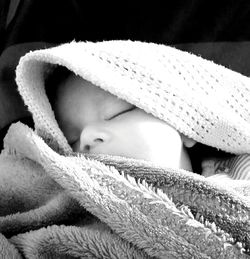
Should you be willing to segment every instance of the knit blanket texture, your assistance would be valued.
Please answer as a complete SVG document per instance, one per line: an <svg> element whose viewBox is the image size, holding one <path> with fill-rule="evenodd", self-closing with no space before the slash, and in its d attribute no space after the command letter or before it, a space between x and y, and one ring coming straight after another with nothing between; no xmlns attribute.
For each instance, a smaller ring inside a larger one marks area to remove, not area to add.
<svg viewBox="0 0 250 259"><path fill-rule="evenodd" d="M194 55L166 46L149 43L125 41L109 41L107 42L73 42L49 49L30 52L21 59L16 72L19 91L32 114L35 124L34 130L19 122L11 126L4 140L4 149L0 156L0 258L7 258L250 258L250 223L250 182L246 180L234 180L230 178L219 181L180 169L163 168L149 162L115 156L78 154L73 152L58 125L44 90L44 80L56 65L62 65L107 91L131 103L165 121L184 134L203 144L212 146L239 156L248 156L250 149L249 123L250 99L249 95L250 83L249 78Z"/></svg>

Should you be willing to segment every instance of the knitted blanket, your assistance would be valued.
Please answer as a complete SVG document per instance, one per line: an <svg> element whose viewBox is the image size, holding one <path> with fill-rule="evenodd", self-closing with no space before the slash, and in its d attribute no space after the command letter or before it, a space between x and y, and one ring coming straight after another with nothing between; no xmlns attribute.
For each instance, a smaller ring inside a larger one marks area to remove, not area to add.
<svg viewBox="0 0 250 259"><path fill-rule="evenodd" d="M146 43L125 41L113 41L96 43L70 43L51 49L32 52L21 59L17 71L17 81L19 90L35 121L35 131L20 123L13 124L5 138L5 147L0 157L0 190L1 194L0 209L0 245L2 258L198 258L249 258L250 239L249 234L250 206L249 202L250 186L249 181L239 180L215 181L197 174L178 169L160 167L149 162L104 155L87 155L73 153L57 124L44 90L44 79L53 69L55 64L63 65L89 81L167 122L183 133L199 142L239 155L249 153L249 93L250 87L248 78L198 57L166 46Z"/></svg>

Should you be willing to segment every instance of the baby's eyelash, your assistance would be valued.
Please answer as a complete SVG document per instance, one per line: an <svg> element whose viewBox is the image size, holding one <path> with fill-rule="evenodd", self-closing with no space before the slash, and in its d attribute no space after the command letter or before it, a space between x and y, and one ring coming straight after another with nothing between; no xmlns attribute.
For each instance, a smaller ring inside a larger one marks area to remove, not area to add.
<svg viewBox="0 0 250 259"><path fill-rule="evenodd" d="M131 111L135 109L137 107L133 106L128 109L122 111L112 116L107 120L109 120L113 119L123 114Z"/></svg>

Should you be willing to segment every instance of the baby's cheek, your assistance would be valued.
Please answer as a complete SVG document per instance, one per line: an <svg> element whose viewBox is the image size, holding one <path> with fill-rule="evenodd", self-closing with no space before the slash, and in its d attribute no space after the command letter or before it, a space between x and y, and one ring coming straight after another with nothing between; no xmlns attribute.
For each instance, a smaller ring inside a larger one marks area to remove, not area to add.
<svg viewBox="0 0 250 259"><path fill-rule="evenodd" d="M165 122L155 119L148 118L144 123L140 123L139 127L136 127L138 133L133 135L138 137L135 142L141 147L138 151L139 151L141 158L162 165L166 166L166 161L170 161L168 166L175 166L175 167L179 164L182 147L182 143L181 138L179 133L167 124Z"/></svg>

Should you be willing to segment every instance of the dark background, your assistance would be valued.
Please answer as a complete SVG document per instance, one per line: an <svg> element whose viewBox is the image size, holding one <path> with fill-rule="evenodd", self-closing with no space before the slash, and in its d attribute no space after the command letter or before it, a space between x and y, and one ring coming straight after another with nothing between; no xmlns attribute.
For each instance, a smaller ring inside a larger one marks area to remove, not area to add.
<svg viewBox="0 0 250 259"><path fill-rule="evenodd" d="M1 19L1 51L9 45L22 42L37 41L45 41L59 43L74 40L90 40L92 41L114 39L127 39L147 41L166 44L188 43L193 42L244 41L248 41L250 37L250 4L248 0L219 0L215 1L199 0L177 0L132 2L128 1L117 1L113 3L106 1L62 0L0 0ZM18 6L11 21L6 21L7 12L11 2L16 2ZM7 29L6 22L8 23Z"/></svg>

